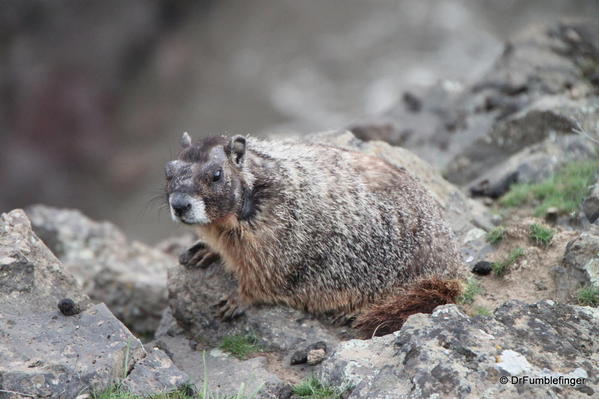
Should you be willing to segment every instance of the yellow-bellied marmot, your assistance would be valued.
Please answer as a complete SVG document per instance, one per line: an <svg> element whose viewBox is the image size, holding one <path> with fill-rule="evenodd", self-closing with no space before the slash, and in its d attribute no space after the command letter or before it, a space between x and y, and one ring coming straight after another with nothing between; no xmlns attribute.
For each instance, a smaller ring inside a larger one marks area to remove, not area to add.
<svg viewBox="0 0 599 399"><path fill-rule="evenodd" d="M423 186L404 169L395 167L381 159L328 145L285 141L267 141L249 137L209 137L192 144L189 135L184 134L182 141L183 149L178 158L166 165L167 197L174 220L197 227L202 240L181 256L182 263L205 266L220 256L227 270L231 271L238 281L239 291L222 304L221 317L230 318L239 315L245 306L256 302L279 303L314 313L332 312L343 317L357 317L353 324L366 335L388 333L398 329L409 314L432 311L435 306L453 301L460 292L460 284L454 280L460 260L451 232L442 218L439 206Z"/></svg>

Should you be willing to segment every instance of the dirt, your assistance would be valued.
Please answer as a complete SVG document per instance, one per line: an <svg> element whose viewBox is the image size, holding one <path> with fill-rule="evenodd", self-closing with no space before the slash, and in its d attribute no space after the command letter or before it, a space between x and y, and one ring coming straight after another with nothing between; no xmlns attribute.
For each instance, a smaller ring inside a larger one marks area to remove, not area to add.
<svg viewBox="0 0 599 399"><path fill-rule="evenodd" d="M491 262L501 261L509 257L510 252L517 248L522 248L525 254L515 262L504 276L500 277L492 275L477 277L483 291L475 297L474 302L466 307L468 313L475 314L481 307L492 311L506 301L515 299L528 303L533 303L546 299L556 300L556 286L552 274L552 268L560 264L567 244L569 242L578 236L580 232L569 230L556 226L549 226L540 219L528 217L521 220L509 222L506 226L506 232L502 241L495 246L495 251L491 253L487 260ZM529 237L529 228L532 223L538 223L556 230L551 243L546 247L537 245Z"/></svg>

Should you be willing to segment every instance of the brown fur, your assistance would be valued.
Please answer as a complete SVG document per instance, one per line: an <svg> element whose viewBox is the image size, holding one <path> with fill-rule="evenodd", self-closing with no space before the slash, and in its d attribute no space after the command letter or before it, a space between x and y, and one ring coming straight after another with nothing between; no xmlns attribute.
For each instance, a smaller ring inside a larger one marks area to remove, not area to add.
<svg viewBox="0 0 599 399"><path fill-rule="evenodd" d="M357 329L364 338L369 338L373 336L379 336L391 333L400 329L409 316L418 313L431 313L438 306L455 302L462 291L461 283L456 280L444 280L437 278L430 278L416 281L395 295L379 303L367 307L354 322L353 327Z"/></svg>

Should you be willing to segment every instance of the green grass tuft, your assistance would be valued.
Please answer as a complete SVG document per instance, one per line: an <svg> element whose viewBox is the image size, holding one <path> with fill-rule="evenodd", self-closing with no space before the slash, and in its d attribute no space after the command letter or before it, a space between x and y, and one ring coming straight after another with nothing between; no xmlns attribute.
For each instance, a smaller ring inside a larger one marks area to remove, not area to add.
<svg viewBox="0 0 599 399"><path fill-rule="evenodd" d="M467 281L463 292L458 299L458 303L465 304L470 304L474 302L474 297L482 292L482 288L478 280L474 277L470 277Z"/></svg>
<svg viewBox="0 0 599 399"><path fill-rule="evenodd" d="M117 385L98 393L92 393L91 396L92 399L142 399L142 396L135 395L123 389ZM168 393L163 393L150 396L144 399L199 399L199 396L189 396L184 389Z"/></svg>
<svg viewBox="0 0 599 399"><path fill-rule="evenodd" d="M493 271L496 276L501 277L505 275L509 270L512 265L521 257L524 256L524 250L521 248L517 248L512 250L509 255L507 259L493 263L492 268Z"/></svg>
<svg viewBox="0 0 599 399"><path fill-rule="evenodd" d="M554 235L555 231L542 225L537 223L530 224L529 232L529 236L535 243L537 245L545 247L549 246Z"/></svg>
<svg viewBox="0 0 599 399"><path fill-rule="evenodd" d="M475 308L476 315L483 316L491 316L492 314L492 313L488 308L480 306Z"/></svg>
<svg viewBox="0 0 599 399"><path fill-rule="evenodd" d="M250 355L263 350L258 344L258 338L253 334L247 334L245 335L237 334L235 335L231 335L223 338L219 347L223 351L227 352L240 359L246 359Z"/></svg>
<svg viewBox="0 0 599 399"><path fill-rule="evenodd" d="M486 241L493 245L495 245L501 242L505 236L506 230L503 226L498 226L489 231L486 236Z"/></svg>
<svg viewBox="0 0 599 399"><path fill-rule="evenodd" d="M298 384L293 387L293 393L301 398L312 399L341 399L342 395L347 389L337 388L324 384L314 376L309 378Z"/></svg>
<svg viewBox="0 0 599 399"><path fill-rule="evenodd" d="M596 173L599 169L599 159L572 162L566 164L553 176L538 183L520 183L512 185L509 191L499 200L499 204L508 207L514 207L535 202L539 204L534 211L535 216L544 216L549 208L555 207L561 213L565 214L577 211L582 202L588 194L589 188L594 182Z"/></svg>
<svg viewBox="0 0 599 399"><path fill-rule="evenodd" d="M581 289L577 292L577 300L579 305L586 306L599 307L599 287L592 286L588 286Z"/></svg>
<svg viewBox="0 0 599 399"><path fill-rule="evenodd" d="M91 399L254 399L257 395L252 395L248 396L243 394L243 390L241 388L239 393L227 396L211 392L204 390L204 391L191 396L188 394L188 390L184 389L168 393L162 393L150 396L141 397L128 392L116 384L115 386L98 393L91 393Z"/></svg>

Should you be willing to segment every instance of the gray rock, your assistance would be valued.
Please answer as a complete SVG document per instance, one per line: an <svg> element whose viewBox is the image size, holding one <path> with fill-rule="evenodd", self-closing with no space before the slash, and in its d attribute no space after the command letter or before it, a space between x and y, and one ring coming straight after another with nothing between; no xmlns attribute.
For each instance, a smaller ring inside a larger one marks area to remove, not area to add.
<svg viewBox="0 0 599 399"><path fill-rule="evenodd" d="M591 285L599 288L599 236L584 232L578 237L567 244L561 266L554 269L554 277L556 284L557 292L557 296L560 301L566 301L571 300L578 290L582 287Z"/></svg>
<svg viewBox="0 0 599 399"><path fill-rule="evenodd" d="M479 228L473 228L458 242L460 251L468 271L471 271L475 264L486 259L487 255L493 252L496 249L486 241L486 232Z"/></svg>
<svg viewBox="0 0 599 399"><path fill-rule="evenodd" d="M594 223L599 217L599 184L596 183L592 188L590 193L584 201L582 205L582 209L585 215L590 223Z"/></svg>
<svg viewBox="0 0 599 399"><path fill-rule="evenodd" d="M595 371L599 360L599 344L595 338L599 331L599 313L596 309L556 304L550 300L531 305L513 301L505 304L496 310L493 317L469 317L459 311L455 305L445 305L437 308L432 315L418 314L410 317L402 329L396 333L366 341L351 340L340 344L332 354L319 367L319 375L326 381L335 385L350 384L355 386L348 398L418 398L441 397L469 398L512 397L532 398L543 397L590 397L599 389L599 377ZM500 376L521 377L525 375L531 377L561 377L586 378L585 384L566 385L500 384Z"/></svg>
<svg viewBox="0 0 599 399"><path fill-rule="evenodd" d="M85 391L99 391L110 386L131 372L136 375L146 370L146 394L156 394L151 389L160 386L167 376L176 373L173 367L165 369L149 359L141 363L146 354L141 342L116 318L104 304L91 305L89 298L81 291L73 277L64 272L61 263L33 232L29 220L21 209L0 216L0 338L0 397L16 397L9 391L21 393L23 397L73 398ZM65 298L72 299L71 307L78 308L79 312L68 312L69 316L62 315L57 304L68 302ZM162 357L160 365L168 364L168 360ZM142 371L135 371L139 364Z"/></svg>
<svg viewBox="0 0 599 399"><path fill-rule="evenodd" d="M281 379L269 369L267 358L260 356L245 360L240 360L218 349L195 350L199 346L181 334L175 335L164 335L152 342L153 345L165 351L179 368L188 374L191 382L201 389L206 384L210 392L227 397L236 394L241 391L248 396L258 393L265 394L273 387L282 383Z"/></svg>
<svg viewBox="0 0 599 399"><path fill-rule="evenodd" d="M582 135L567 135L565 136L552 136L539 143L531 145L516 153L478 177L475 182L469 185L469 190L472 195L497 198L507 192L513 183L534 183L539 182L549 177L559 170L565 163L596 158L595 143ZM599 199L597 199L595 211L599 217Z"/></svg>
<svg viewBox="0 0 599 399"><path fill-rule="evenodd" d="M553 170L561 164L551 157L563 155L575 160L577 153L583 153L586 159L594 154L588 150L593 144L590 139L585 145L583 136L578 136L575 132L582 129L597 137L597 124L599 120L599 97L595 97L573 100L563 96L552 96L541 98L524 109L496 123L488 133L474 141L463 149L454 162L448 165L446 176L450 181L461 184L466 184L473 179L482 180L495 177L499 183L515 171L521 174L520 181L537 180L544 177L543 168L547 166ZM576 135L579 140L555 140L561 135ZM490 171L511 157L517 155L506 166ZM523 150L527 147L543 142L547 142L542 145ZM496 178L493 174L500 174Z"/></svg>
<svg viewBox="0 0 599 399"><path fill-rule="evenodd" d="M56 397L71 398L87 390L102 390L117 382L118 379L124 377L145 354L141 343L112 314L104 304L92 306L78 315L67 317L63 316L57 310L20 313L1 312L0 335L4 338L0 342L0 389L20 392L37 397Z"/></svg>
<svg viewBox="0 0 599 399"><path fill-rule="evenodd" d="M399 101L392 111L380 117L378 121L356 124L349 129L357 132L364 138L382 139L403 146L445 172L444 176L451 182L462 185L469 184L492 168L529 145L539 143L553 135L570 134L576 129L585 129L594 135L597 131L597 88L596 70L599 54L596 44L599 40L599 28L589 21L569 21L536 26L514 37L505 47L503 52L485 74L472 84L464 85L451 81L442 81L430 88L416 94L419 112L415 112L403 101Z"/></svg>
<svg viewBox="0 0 599 399"><path fill-rule="evenodd" d="M162 311L167 306L166 273L167 267L177 263L176 258L138 242L130 242L113 224L106 222L96 222L86 217L80 211L59 209L39 205L31 207L27 210L34 230L64 264L65 270L74 275L82 289L94 300L105 302L114 314L135 332L142 334L153 334L159 323Z"/></svg>
<svg viewBox="0 0 599 399"><path fill-rule="evenodd" d="M0 305L4 312L19 313L26 313L34 311L57 311L57 303L64 298L70 298L80 305L84 310L90 303L89 298L78 289L74 278L63 271L61 263L32 231L30 222L22 210L15 210L8 213L3 213L0 217Z"/></svg>
<svg viewBox="0 0 599 399"><path fill-rule="evenodd" d="M141 360L136 363L134 368L123 382L128 391L134 394L142 396L162 392L169 392L177 390L190 382L189 376L178 369L173 363L171 359L166 353L156 348L151 351Z"/></svg>
<svg viewBox="0 0 599 399"><path fill-rule="evenodd" d="M212 346L217 346L223 337L233 334L243 334L252 333L256 335L261 346L269 350L284 351L293 350L299 346L305 346L315 341L323 341L330 345L337 342L339 336L343 336L344 329L333 329L324 325L313 317L294 309L278 306L251 306L243 316L230 322L223 322L215 315L213 307L223 295L233 292L237 284L224 270L220 263L215 263L204 269L189 269L182 266L172 266L168 272L169 301L173 317L191 336L203 343Z"/></svg>
<svg viewBox="0 0 599 399"><path fill-rule="evenodd" d="M312 344L305 348L301 350L294 352L290 359L290 364L294 365L306 363L313 365L315 361L319 360L318 362L322 361L327 351L327 346L325 342L320 341ZM312 358L312 361L309 359Z"/></svg>
<svg viewBox="0 0 599 399"><path fill-rule="evenodd" d="M454 155L444 166L448 180L458 184L467 184L525 147L543 141L552 135L571 134L576 130L587 130L596 136L599 115L595 84L589 77L590 65L596 65L599 60L599 52L596 46L599 34L596 24L580 21L572 21L544 26L537 26L522 33L506 46L503 54L480 81L463 91L459 98L454 99L453 104L445 106L461 117L462 125L454 132L448 152Z"/></svg>

